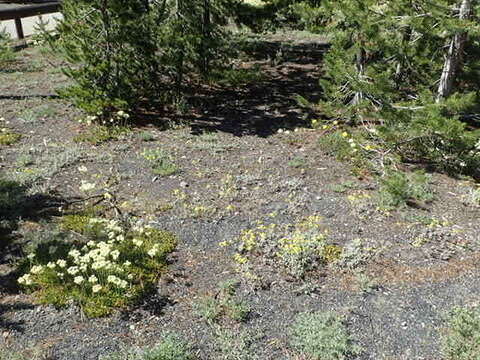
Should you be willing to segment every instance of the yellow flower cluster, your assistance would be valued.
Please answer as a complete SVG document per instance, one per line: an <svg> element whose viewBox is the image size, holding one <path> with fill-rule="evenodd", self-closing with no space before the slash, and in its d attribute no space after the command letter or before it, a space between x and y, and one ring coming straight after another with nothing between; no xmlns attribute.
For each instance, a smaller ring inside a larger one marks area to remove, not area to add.
<svg viewBox="0 0 480 360"><path fill-rule="evenodd" d="M326 231L322 228L321 221L321 217L317 215L313 215L305 218L297 223L280 225L274 224L270 224L266 225L259 221L255 228L244 230L239 238L238 247L238 252L234 254L233 260L240 264L244 264L249 261L253 253L268 256L272 255L282 260L285 265L289 266L296 262L300 263L305 258L312 257L321 258L325 245ZM223 245L229 245L226 241Z"/></svg>

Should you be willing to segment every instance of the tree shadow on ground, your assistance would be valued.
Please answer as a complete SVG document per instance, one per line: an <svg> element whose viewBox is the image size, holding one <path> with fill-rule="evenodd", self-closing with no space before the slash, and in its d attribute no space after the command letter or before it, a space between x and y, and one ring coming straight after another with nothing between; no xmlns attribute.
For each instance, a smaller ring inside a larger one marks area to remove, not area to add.
<svg viewBox="0 0 480 360"><path fill-rule="evenodd" d="M29 194L27 186L18 183L14 181L6 180L0 176L0 297L11 295L17 295L20 291L16 280L19 276L18 271L12 264L15 264L23 254L22 249L24 245L20 236L15 233L21 220L25 220L38 221L44 219L48 220L54 215L58 215L58 207L64 205L67 201L59 196L42 194ZM4 303L0 304L0 328L18 331L22 331L21 323L5 319L4 314L7 311L28 309L34 307L30 304L18 302L12 303Z"/></svg>
<svg viewBox="0 0 480 360"><path fill-rule="evenodd" d="M30 304L17 302L12 304L0 304L0 330L5 329L12 330L18 332L23 332L23 327L24 321L14 321L5 319L4 313L14 311L33 309L33 305Z"/></svg>
<svg viewBox="0 0 480 360"><path fill-rule="evenodd" d="M321 96L315 69L311 67L303 68L290 64L285 64L276 71L269 71L266 80L256 84L252 84L240 89L223 89L219 91L208 91L190 98L189 100L197 111L197 113L187 118L191 125L193 134L200 134L205 132L216 131L231 133L236 136L255 135L262 137L267 137L275 133L281 128L291 129L295 127L308 125L311 119L316 114L309 108L302 107L295 98L301 96L313 103L317 102Z"/></svg>
<svg viewBox="0 0 480 360"><path fill-rule="evenodd" d="M189 111L183 115L176 115L173 121L190 124L193 134L199 134L207 132L226 132L237 136L254 135L262 137L267 137L277 132L279 128L288 129L309 125L312 118L316 116L311 107L300 105L297 98L301 97L315 105L321 97L321 89L319 83L322 59L323 55L327 48L326 43L300 44L285 43L280 41L258 41L253 45L249 46L246 51L250 60L244 64L248 68L260 67L260 79L243 86L213 85L209 86L193 87L187 95L186 100ZM160 112L151 111L148 115L140 116L140 125L150 125L163 129L167 119L159 116Z"/></svg>
<svg viewBox="0 0 480 360"><path fill-rule="evenodd" d="M18 183L14 181L3 179L0 175L0 267L4 268L13 263L22 255L22 249L23 245L20 238L14 233L18 228L19 221L24 220L38 221L43 219L48 220L54 215L58 215L58 208L66 204L66 200L54 194L29 194L27 186ZM18 288L14 279L16 274L11 271L6 274L0 272L0 293L18 293Z"/></svg>

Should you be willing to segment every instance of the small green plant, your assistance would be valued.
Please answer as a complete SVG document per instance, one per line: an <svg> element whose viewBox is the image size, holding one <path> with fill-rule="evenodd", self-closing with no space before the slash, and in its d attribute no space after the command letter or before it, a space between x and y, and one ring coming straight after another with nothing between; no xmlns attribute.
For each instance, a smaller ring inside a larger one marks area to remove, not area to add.
<svg viewBox="0 0 480 360"><path fill-rule="evenodd" d="M355 156L355 149L349 144L348 140L348 136L344 136L341 134L347 134L346 132L334 131L335 132L328 133L319 138L319 144L322 150L326 151L328 154L333 155L340 160L349 160L353 156Z"/></svg>
<svg viewBox="0 0 480 360"><path fill-rule="evenodd" d="M83 235L69 242L54 240L38 243L22 265L24 274L18 279L18 283L34 293L42 303L50 303L56 306L63 306L70 300L74 300L80 305L87 316L94 317L108 315L114 308L123 307L133 302L152 287L166 268L166 256L176 247L176 239L173 234L147 226L133 225L123 225L116 220L94 217L70 218L63 221L63 228Z"/></svg>
<svg viewBox="0 0 480 360"><path fill-rule="evenodd" d="M258 359L254 346L255 338L252 334L244 331L238 331L234 332L230 330L217 327L214 334L217 353L216 359L221 360L254 360Z"/></svg>
<svg viewBox="0 0 480 360"><path fill-rule="evenodd" d="M288 165L289 166L295 168L300 168L305 166L306 164L306 162L304 158L300 157L295 157L287 163Z"/></svg>
<svg viewBox="0 0 480 360"><path fill-rule="evenodd" d="M55 114L55 110L51 107L45 105L34 108L28 109L24 111L19 115L19 119L25 123L27 123L31 124L35 123L40 119L44 119L50 117L51 117Z"/></svg>
<svg viewBox="0 0 480 360"><path fill-rule="evenodd" d="M480 359L480 307L471 309L459 308L454 308L449 315L448 320L448 328L447 332L443 337L443 350L446 360L476 360Z"/></svg>
<svg viewBox="0 0 480 360"><path fill-rule="evenodd" d="M331 186L331 190L337 193L344 193L348 191L349 190L353 190L358 188L358 183L357 183L354 181L349 180L344 182L336 184L335 184Z"/></svg>
<svg viewBox="0 0 480 360"><path fill-rule="evenodd" d="M375 280L368 276L365 272L361 271L357 271L355 275L358 285L359 290L364 293L369 293L376 289L378 287L376 283L375 284Z"/></svg>
<svg viewBox="0 0 480 360"><path fill-rule="evenodd" d="M469 189L464 197L466 205L467 204L473 206L480 206L480 187L476 187L478 188L471 188Z"/></svg>
<svg viewBox="0 0 480 360"><path fill-rule="evenodd" d="M108 126L104 126L98 125L94 126L83 133L75 137L74 140L76 142L85 142L96 146L108 141L116 140L128 133L130 129L126 127Z"/></svg>
<svg viewBox="0 0 480 360"><path fill-rule="evenodd" d="M9 34L3 29L0 32L0 64L4 65L13 62L15 59L15 54L11 46L11 42Z"/></svg>
<svg viewBox="0 0 480 360"><path fill-rule="evenodd" d="M147 142L155 141L156 140L156 136L150 132L146 131L141 131L138 136L142 141Z"/></svg>
<svg viewBox="0 0 480 360"><path fill-rule="evenodd" d="M141 154L150 164L153 173L160 176L168 176L173 174L177 172L178 168L173 161L172 157L167 153L163 150L159 148L153 149L145 149Z"/></svg>
<svg viewBox="0 0 480 360"><path fill-rule="evenodd" d="M360 348L352 344L352 340L345 326L341 317L334 313L328 312L318 312L314 313L303 313L298 316L292 328L292 334L291 345L299 354L307 356L313 360L343 360L360 353Z"/></svg>
<svg viewBox="0 0 480 360"><path fill-rule="evenodd" d="M363 173L371 167L370 159L373 148L371 142L366 140L361 131L359 131L352 133L345 131L339 130L337 125L330 126L328 125L323 125L329 132L320 137L319 141L319 145L322 150L328 154L334 156L341 161L347 161L352 164L354 173Z"/></svg>
<svg viewBox="0 0 480 360"><path fill-rule="evenodd" d="M160 343L153 348L146 351L142 357L142 360L193 360L194 358L189 347L185 342L181 340L179 336L169 333L164 335L161 343Z"/></svg>
<svg viewBox="0 0 480 360"><path fill-rule="evenodd" d="M160 343L151 348L142 350L127 350L106 356L101 356L99 360L191 360L195 359L188 344L181 339L177 334L168 332L162 335L162 339Z"/></svg>
<svg viewBox="0 0 480 360"><path fill-rule="evenodd" d="M407 173L399 171L392 171L380 180L380 189L378 194L380 207L386 209L392 209L397 207L404 206L410 201L421 202L428 202L433 200L434 196L430 186L430 177L424 173L419 171L411 173Z"/></svg>
<svg viewBox="0 0 480 360"><path fill-rule="evenodd" d="M372 258L377 255L381 252L382 248L374 244L368 240L364 240L357 238L350 242L345 245L341 254L336 264L342 267L351 269L355 269L366 264Z"/></svg>
<svg viewBox="0 0 480 360"><path fill-rule="evenodd" d="M20 167L26 167L35 163L33 158L30 154L26 153L22 154L20 154L16 160L16 164Z"/></svg>
<svg viewBox="0 0 480 360"><path fill-rule="evenodd" d="M214 323L224 317L237 321L244 321L250 312L250 308L248 304L235 298L237 283L238 282L231 281L220 284L220 289L215 296L206 296L194 305L195 311L198 316L210 323Z"/></svg>
<svg viewBox="0 0 480 360"><path fill-rule="evenodd" d="M2 352L0 352L0 360L48 360L53 359L51 352L51 348L46 348L39 345L34 345L36 346L23 348L22 350L18 350L6 349L2 348Z"/></svg>

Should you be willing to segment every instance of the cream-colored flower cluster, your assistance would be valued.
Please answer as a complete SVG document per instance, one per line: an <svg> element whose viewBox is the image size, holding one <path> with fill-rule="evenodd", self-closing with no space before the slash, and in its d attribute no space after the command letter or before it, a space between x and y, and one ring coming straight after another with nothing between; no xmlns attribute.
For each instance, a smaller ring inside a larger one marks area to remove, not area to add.
<svg viewBox="0 0 480 360"><path fill-rule="evenodd" d="M66 257L43 264L35 264L35 256L28 257L32 265L29 272L18 279L18 283L28 287L42 284L42 282L55 280L64 283L74 284L87 293L94 294L112 290L123 291L128 291L133 284L134 276L132 272L132 259L128 260L133 252L143 254L140 258L154 258L160 253L160 245L155 243L151 245L148 237L154 228L140 224L132 227L130 231L124 229L118 221L98 218L91 218L87 226L95 236L94 240L88 241L84 246L71 249Z"/></svg>

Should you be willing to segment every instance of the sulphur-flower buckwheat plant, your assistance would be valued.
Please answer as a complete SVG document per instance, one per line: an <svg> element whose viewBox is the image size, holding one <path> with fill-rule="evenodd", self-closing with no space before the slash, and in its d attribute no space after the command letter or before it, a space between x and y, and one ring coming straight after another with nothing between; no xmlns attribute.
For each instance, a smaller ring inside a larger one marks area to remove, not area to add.
<svg viewBox="0 0 480 360"><path fill-rule="evenodd" d="M240 265L244 265L258 257L259 254L264 262L272 266L278 266L279 263L291 275L298 278L302 277L308 272L314 270L327 262L324 255L328 246L326 242L327 233L321 224L321 217L314 215L305 218L296 223L279 225L274 223L265 225L262 221L257 223L257 227L249 229L243 231L239 239L236 243L237 247L237 251L233 257L234 261Z"/></svg>

